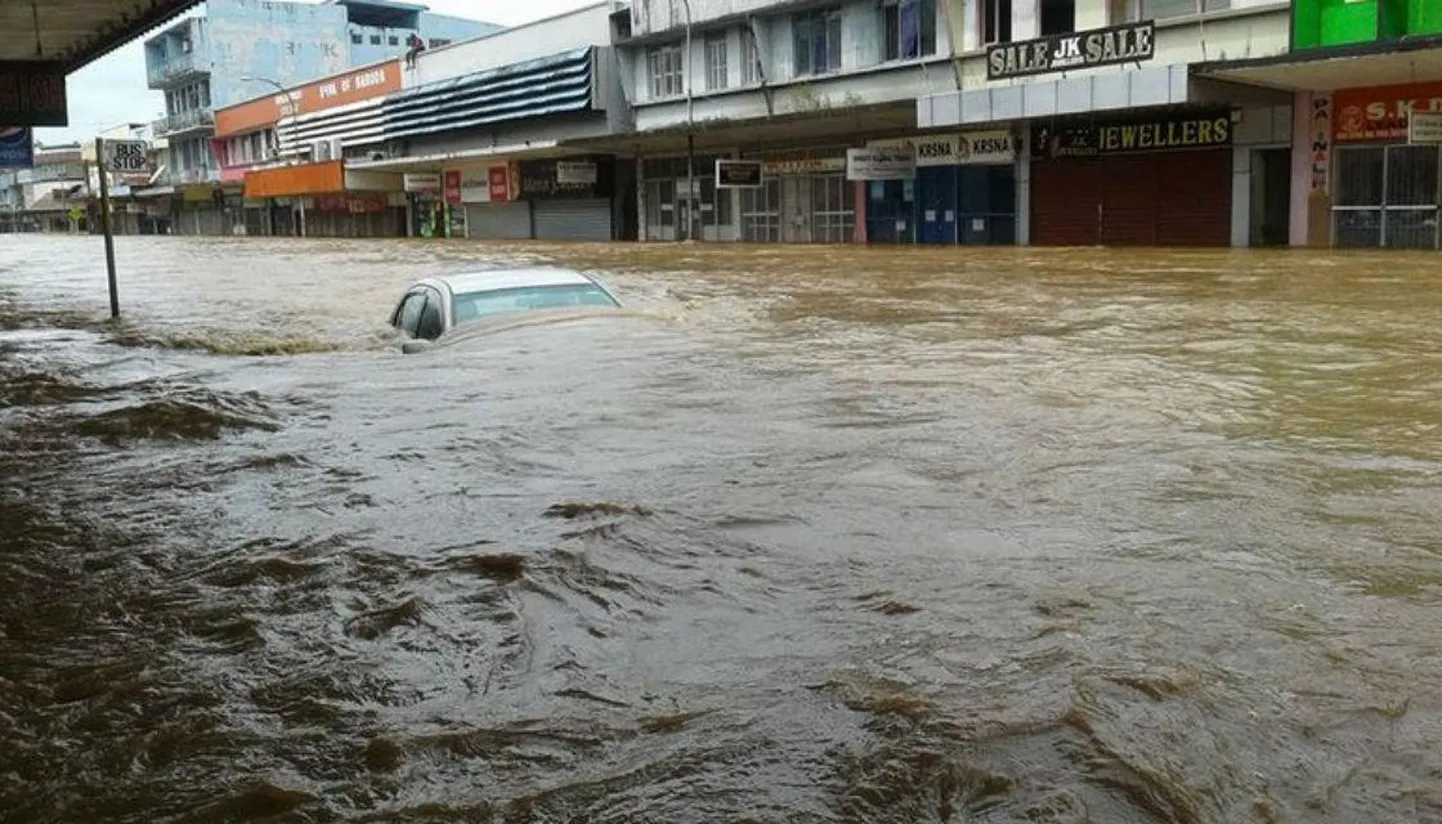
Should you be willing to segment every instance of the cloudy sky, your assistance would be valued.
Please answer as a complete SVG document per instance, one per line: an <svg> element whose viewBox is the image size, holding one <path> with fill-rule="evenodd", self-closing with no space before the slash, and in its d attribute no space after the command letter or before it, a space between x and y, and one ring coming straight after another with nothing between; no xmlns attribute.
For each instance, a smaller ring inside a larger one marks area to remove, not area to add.
<svg viewBox="0 0 1442 824"><path fill-rule="evenodd" d="M68 80L70 126L64 129L36 129L38 142L52 144L88 138L105 129L127 122L149 122L164 115L164 101L161 95L146 88L142 37L71 75ZM429 6L435 12L484 20L510 26L520 24L591 4L596 0L413 0Z"/></svg>

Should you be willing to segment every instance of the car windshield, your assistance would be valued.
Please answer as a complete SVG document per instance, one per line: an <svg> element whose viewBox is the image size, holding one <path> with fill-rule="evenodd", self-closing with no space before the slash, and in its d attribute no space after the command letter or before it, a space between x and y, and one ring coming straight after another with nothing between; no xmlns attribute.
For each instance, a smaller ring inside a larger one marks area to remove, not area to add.
<svg viewBox="0 0 1442 824"><path fill-rule="evenodd" d="M593 283L522 287L457 294L454 299L454 322L460 324L488 315L533 310L588 306L617 306L616 301L604 290Z"/></svg>

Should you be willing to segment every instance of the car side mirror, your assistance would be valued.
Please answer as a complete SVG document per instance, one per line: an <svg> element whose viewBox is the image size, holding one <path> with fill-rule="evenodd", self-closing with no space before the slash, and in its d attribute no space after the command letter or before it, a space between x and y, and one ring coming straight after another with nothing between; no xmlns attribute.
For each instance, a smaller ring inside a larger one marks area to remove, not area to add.
<svg viewBox="0 0 1442 824"><path fill-rule="evenodd" d="M404 342L401 347L403 354L418 354L427 351L431 346L431 342L421 339L409 340Z"/></svg>

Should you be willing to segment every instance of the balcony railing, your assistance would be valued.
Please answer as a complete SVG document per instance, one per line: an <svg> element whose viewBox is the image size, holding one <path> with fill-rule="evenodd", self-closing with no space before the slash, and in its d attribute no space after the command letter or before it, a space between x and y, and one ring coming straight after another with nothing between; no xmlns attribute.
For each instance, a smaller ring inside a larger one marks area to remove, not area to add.
<svg viewBox="0 0 1442 824"><path fill-rule="evenodd" d="M212 128L214 123L214 114L212 110L206 109L194 109L177 113L153 122L152 127L153 132L156 137L166 137L185 132L201 129Z"/></svg>
<svg viewBox="0 0 1442 824"><path fill-rule="evenodd" d="M193 52L169 55L163 63L148 67L147 72L148 86L153 89L164 88L185 77L203 74L209 72L209 63Z"/></svg>

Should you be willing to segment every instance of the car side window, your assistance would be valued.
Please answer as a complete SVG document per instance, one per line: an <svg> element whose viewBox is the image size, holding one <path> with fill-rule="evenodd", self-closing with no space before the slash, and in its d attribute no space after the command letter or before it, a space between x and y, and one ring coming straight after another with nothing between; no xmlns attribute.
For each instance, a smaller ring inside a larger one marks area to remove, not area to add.
<svg viewBox="0 0 1442 824"><path fill-rule="evenodd" d="M407 295L397 315L397 326L407 335L411 337L417 337L423 313L423 309L426 303L426 296L424 292L416 292Z"/></svg>
<svg viewBox="0 0 1442 824"><path fill-rule="evenodd" d="M434 340L440 337L444 330L444 324L442 316L442 305L440 296L430 290L426 290L428 296L420 317L419 324L416 337L430 340Z"/></svg>

